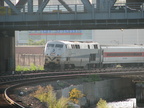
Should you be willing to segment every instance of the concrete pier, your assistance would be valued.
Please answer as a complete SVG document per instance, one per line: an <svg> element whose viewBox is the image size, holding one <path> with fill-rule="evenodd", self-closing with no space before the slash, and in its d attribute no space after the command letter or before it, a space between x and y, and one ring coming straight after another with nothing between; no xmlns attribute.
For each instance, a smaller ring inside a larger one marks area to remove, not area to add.
<svg viewBox="0 0 144 108"><path fill-rule="evenodd" d="M4 73L4 74L8 74L15 70L15 35L14 31L12 31L6 30L8 31L3 30L3 32L1 29L0 34L0 75Z"/></svg>
<svg viewBox="0 0 144 108"><path fill-rule="evenodd" d="M137 107L140 108L144 108L144 83L139 83L137 84L136 85L136 99Z"/></svg>

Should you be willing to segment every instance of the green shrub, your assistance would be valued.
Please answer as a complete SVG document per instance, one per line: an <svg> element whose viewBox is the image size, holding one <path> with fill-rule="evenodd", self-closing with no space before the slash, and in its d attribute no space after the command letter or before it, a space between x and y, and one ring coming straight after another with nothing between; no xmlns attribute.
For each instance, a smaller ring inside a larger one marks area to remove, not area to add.
<svg viewBox="0 0 144 108"><path fill-rule="evenodd" d="M109 107L106 101L100 98L99 102L97 103L97 107L95 108L109 108Z"/></svg>
<svg viewBox="0 0 144 108"><path fill-rule="evenodd" d="M16 71L22 71L23 70L22 66L17 65L19 66L16 67Z"/></svg>
<svg viewBox="0 0 144 108"><path fill-rule="evenodd" d="M37 91L30 96L32 96L38 99L42 102L46 102L48 104L48 108L68 108L68 104L69 100L68 98L61 97L61 98L57 100L56 97L56 93L54 91L52 86L50 84L49 86L43 87L39 86Z"/></svg>
<svg viewBox="0 0 144 108"><path fill-rule="evenodd" d="M17 72L26 71L31 71L44 70L43 66L37 66L33 64L31 64L30 67L18 66L20 65L16 66L16 70Z"/></svg>
<svg viewBox="0 0 144 108"><path fill-rule="evenodd" d="M100 77L98 75L94 74L95 75L90 75L85 78L83 78L83 81L88 82L99 81L100 79Z"/></svg>
<svg viewBox="0 0 144 108"><path fill-rule="evenodd" d="M30 39L28 41L28 45L45 45L46 41L44 39L37 41Z"/></svg>
<svg viewBox="0 0 144 108"><path fill-rule="evenodd" d="M83 97L85 95L83 94L82 93L82 92L78 90L76 88L72 89L69 93L69 97L72 102L78 104L79 102L79 100L78 99Z"/></svg>
<svg viewBox="0 0 144 108"><path fill-rule="evenodd" d="M30 71L34 71L39 70L36 68L38 67L33 64L30 64Z"/></svg>

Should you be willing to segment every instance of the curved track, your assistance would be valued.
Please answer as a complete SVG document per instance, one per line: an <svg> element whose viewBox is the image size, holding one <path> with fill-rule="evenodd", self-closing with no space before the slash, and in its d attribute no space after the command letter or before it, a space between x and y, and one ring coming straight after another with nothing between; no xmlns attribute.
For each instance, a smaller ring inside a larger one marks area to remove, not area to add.
<svg viewBox="0 0 144 108"><path fill-rule="evenodd" d="M14 108L14 106L13 106L8 102L7 101L4 97L4 92L7 87L11 85L0 85L0 108Z"/></svg>
<svg viewBox="0 0 144 108"><path fill-rule="evenodd" d="M37 73L25 74L17 75L1 76L0 79L0 108L10 108L19 107L15 104L18 104L12 101L10 101L9 97L8 98L7 95L8 92L8 96L11 94L9 90L10 90L11 86L13 87L11 88L17 88L15 87L21 86L25 84L29 84L35 82L35 83L38 82L48 81L61 79L72 78L76 77L77 76L84 76L93 74L97 74L101 76L108 77L114 77L130 75L138 75L144 74L144 69L142 68L136 68L126 69L128 68L123 69L119 68L114 68L116 69L109 69L93 70L87 71L89 70L81 71L74 71L56 72L51 72ZM6 90L5 93L5 95L7 98L13 106L12 106L8 103L7 103L3 97L4 95L4 90ZM21 105L21 107L19 106L21 108L23 107Z"/></svg>

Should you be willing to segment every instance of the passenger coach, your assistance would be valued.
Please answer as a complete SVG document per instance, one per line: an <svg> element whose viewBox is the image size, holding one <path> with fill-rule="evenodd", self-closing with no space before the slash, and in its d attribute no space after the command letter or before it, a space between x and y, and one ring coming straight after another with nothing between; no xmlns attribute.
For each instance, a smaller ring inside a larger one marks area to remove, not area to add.
<svg viewBox="0 0 144 108"><path fill-rule="evenodd" d="M142 45L104 45L102 46L101 46L103 50L103 67L115 67L117 65L121 65L123 67L127 67L132 66L130 67L143 66L144 64L144 46Z"/></svg>

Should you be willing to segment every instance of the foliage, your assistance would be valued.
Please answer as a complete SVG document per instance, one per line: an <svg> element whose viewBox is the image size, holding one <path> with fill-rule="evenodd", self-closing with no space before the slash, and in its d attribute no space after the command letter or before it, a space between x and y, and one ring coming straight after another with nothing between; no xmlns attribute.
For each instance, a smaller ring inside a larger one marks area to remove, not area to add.
<svg viewBox="0 0 144 108"><path fill-rule="evenodd" d="M39 86L37 91L30 96L32 96L38 99L42 102L46 102L48 104L48 108L68 108L68 105L67 105L69 101L69 99L67 98L61 97L60 99L56 99L56 93L54 91L52 86L50 84L49 86L43 87Z"/></svg>
<svg viewBox="0 0 144 108"><path fill-rule="evenodd" d="M16 71L20 72L23 71L29 71L29 68L18 65L16 68Z"/></svg>
<svg viewBox="0 0 144 108"><path fill-rule="evenodd" d="M16 71L22 71L24 69L22 67L18 65L16 68Z"/></svg>
<svg viewBox="0 0 144 108"><path fill-rule="evenodd" d="M98 75L94 74L95 75L90 75L83 79L85 82L89 82L98 81L100 80L100 77Z"/></svg>
<svg viewBox="0 0 144 108"><path fill-rule="evenodd" d="M77 100L85 95L83 94L81 94L83 93L75 88L73 89L69 92L69 97L72 102L78 104L79 102L79 100Z"/></svg>
<svg viewBox="0 0 144 108"><path fill-rule="evenodd" d="M29 67L30 71L38 70L37 66L33 65L35 64L30 64L30 69Z"/></svg>
<svg viewBox="0 0 144 108"><path fill-rule="evenodd" d="M30 67L26 67L18 65L17 67L16 65L16 71L20 72L21 71L34 71L39 70L43 70L45 69L41 66L37 66L33 64L31 64Z"/></svg>
<svg viewBox="0 0 144 108"><path fill-rule="evenodd" d="M95 108L109 108L107 102L104 100L100 98L99 102L97 103L97 107Z"/></svg>
<svg viewBox="0 0 144 108"><path fill-rule="evenodd" d="M37 41L35 41L31 39L29 39L28 42L29 45L45 45L46 41L44 39Z"/></svg>

